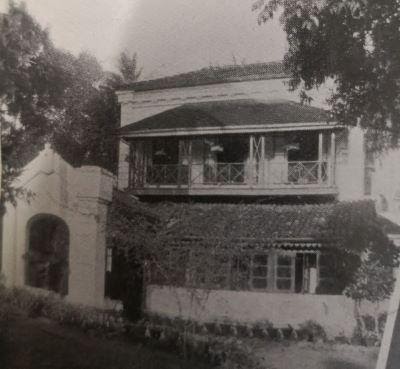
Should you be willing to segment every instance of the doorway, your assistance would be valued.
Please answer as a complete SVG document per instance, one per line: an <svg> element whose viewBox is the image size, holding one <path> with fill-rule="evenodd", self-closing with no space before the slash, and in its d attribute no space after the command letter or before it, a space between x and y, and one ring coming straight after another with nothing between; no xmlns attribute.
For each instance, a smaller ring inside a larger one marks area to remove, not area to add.
<svg viewBox="0 0 400 369"><path fill-rule="evenodd" d="M33 287L41 288L55 292L65 296L68 292L68 281L69 249L69 229L65 222L60 218L56 216L47 214L36 216L28 223L28 244L26 256L26 284Z"/></svg>

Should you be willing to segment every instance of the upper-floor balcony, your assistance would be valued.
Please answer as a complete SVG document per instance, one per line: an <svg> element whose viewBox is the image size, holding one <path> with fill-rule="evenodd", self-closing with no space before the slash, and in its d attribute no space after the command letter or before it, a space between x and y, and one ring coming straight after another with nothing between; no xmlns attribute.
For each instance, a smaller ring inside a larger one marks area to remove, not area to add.
<svg viewBox="0 0 400 369"><path fill-rule="evenodd" d="M124 174L124 178L129 177L128 186L132 194L139 195L248 196L293 195L336 195L335 174L336 139L335 134L338 127L327 123L327 116L324 110L286 100L269 100L235 99L230 100L210 101L196 103L180 104L174 107L163 106L161 101L152 102L152 108L148 107L143 111L137 107L131 111L137 115L134 122L123 127L120 131L124 141L130 145L129 164L129 174ZM139 114L146 114L146 117L139 118Z"/></svg>
<svg viewBox="0 0 400 369"><path fill-rule="evenodd" d="M136 195L189 195L198 196L202 195L213 196L232 195L251 196L290 195L333 195L337 193L335 182L335 133L331 131L301 131L275 134L260 134L256 135L242 134L213 136L152 138L130 141L130 149L129 190Z"/></svg>

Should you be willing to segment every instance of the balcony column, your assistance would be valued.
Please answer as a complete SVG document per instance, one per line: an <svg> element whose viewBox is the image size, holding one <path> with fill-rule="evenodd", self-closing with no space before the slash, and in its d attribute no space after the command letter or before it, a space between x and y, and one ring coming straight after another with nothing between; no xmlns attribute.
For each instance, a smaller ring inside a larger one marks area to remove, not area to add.
<svg viewBox="0 0 400 369"><path fill-rule="evenodd" d="M331 141L330 160L330 171L329 175L330 175L329 181L331 185L334 185L335 183L335 178L336 150L336 137L335 132L332 131L331 134Z"/></svg>
<svg viewBox="0 0 400 369"><path fill-rule="evenodd" d="M265 136L258 136L250 135L249 157L250 169L251 184L260 185L262 184L264 177L264 172L265 140Z"/></svg>
<svg viewBox="0 0 400 369"><path fill-rule="evenodd" d="M260 163L261 169L259 175L259 181L258 181L260 186L264 186L265 182L265 170L266 172L265 164L266 166L265 157L265 135L262 135L261 138L261 148Z"/></svg>
<svg viewBox="0 0 400 369"><path fill-rule="evenodd" d="M255 168L254 151L254 135L250 135L249 140L249 162L248 179L250 184L253 184L256 176Z"/></svg>
<svg viewBox="0 0 400 369"><path fill-rule="evenodd" d="M178 185L186 185L190 187L191 181L192 154L192 140L188 139L179 140L179 163L177 171L177 175ZM184 169L185 166L187 166L187 170Z"/></svg>
<svg viewBox="0 0 400 369"><path fill-rule="evenodd" d="M322 170L323 152L323 134L324 133L320 132L318 138L318 183L321 184L322 182Z"/></svg>

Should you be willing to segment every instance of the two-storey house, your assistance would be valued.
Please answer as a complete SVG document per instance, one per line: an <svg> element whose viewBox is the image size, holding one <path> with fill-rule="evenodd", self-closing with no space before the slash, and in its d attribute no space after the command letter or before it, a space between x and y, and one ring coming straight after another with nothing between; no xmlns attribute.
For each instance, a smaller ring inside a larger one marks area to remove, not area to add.
<svg viewBox="0 0 400 369"><path fill-rule="evenodd" d="M152 312L174 316L194 314L200 320L215 320L227 318L242 321L269 320L277 324L298 324L310 318L328 325L334 335L344 331L349 335L354 326L353 306L342 296L316 294L332 287L332 264L323 251L325 241L315 238L315 229L340 200L357 200L379 194L380 188L373 188L374 161L366 150L363 131L356 126L350 129L336 124L327 113L326 99L330 93L329 86L310 93L312 104L300 104L298 92L289 92L287 84L289 79L280 62L211 68L180 75L135 83L117 92L121 113L118 188L144 201L190 202L194 214L199 212L198 221L186 225L192 247L191 258L201 249L202 232L215 232L215 238L223 237L247 244L258 243L263 251L248 251L239 256L226 258L215 254L216 264L189 277L179 286L161 286L158 280L150 277L146 293L146 309ZM185 283L200 289L205 279L214 283L201 308L191 300L185 287ZM220 215L216 222L200 229L193 223L202 223L206 211ZM250 241L242 227L260 230ZM237 280L239 273L244 280L240 288L232 288L232 279Z"/></svg>
<svg viewBox="0 0 400 369"><path fill-rule="evenodd" d="M349 133L330 119L324 108L328 90L313 92L314 106L300 104L297 92L289 92L286 84L288 80L280 63L271 63L210 69L162 79L140 82L118 93L121 110L121 136L119 178L119 188L142 198L176 196L203 197L214 198L218 197L250 198L278 196L294 196L344 199L357 197L369 188L364 188L365 157L361 131L355 130ZM345 180L348 175L352 175L353 181Z"/></svg>

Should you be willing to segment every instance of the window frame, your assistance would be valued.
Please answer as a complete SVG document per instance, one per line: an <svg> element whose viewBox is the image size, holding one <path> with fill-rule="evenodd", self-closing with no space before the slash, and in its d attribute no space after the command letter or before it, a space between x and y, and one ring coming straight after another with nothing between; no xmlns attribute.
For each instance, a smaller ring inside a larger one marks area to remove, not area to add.
<svg viewBox="0 0 400 369"><path fill-rule="evenodd" d="M274 260L274 288L275 292L282 293L295 293L295 283L296 269L295 260L297 252L295 251L282 251L280 250L276 252ZM279 266L278 261L280 257L290 257L290 266L282 266L286 269L290 270L290 277L280 277L278 272ZM278 280L290 280L290 287L288 288L282 289L278 287Z"/></svg>
<svg viewBox="0 0 400 369"><path fill-rule="evenodd" d="M230 254L228 249L225 253L220 250L209 253L205 250L194 249L188 250L185 258L187 262L182 261L185 271L180 277L181 281L178 285L194 288L217 290L246 291L278 293L285 293L308 294L313 292L305 291L305 258L302 264L303 272L302 287L301 291L296 291L296 282L298 265L296 259L299 254L305 255L314 254L317 272L316 276L318 289L322 279L320 261L322 250L287 250L276 248L270 248L265 250L252 250L240 252L236 254ZM176 262L176 250L170 250L167 256L171 269ZM290 288L279 288L279 281L290 281ZM279 258L287 258L291 261L284 265L279 263ZM287 276L280 275L280 270L288 270ZM204 258L204 262L198 263L199 258Z"/></svg>
<svg viewBox="0 0 400 369"><path fill-rule="evenodd" d="M271 273L271 252L253 252L250 257L249 276L249 280L248 282L250 290L259 291L271 291L271 282L272 278ZM265 277L257 276L254 275L254 268L262 268L266 269L266 273ZM266 284L265 288L254 287L254 280L265 280ZM263 256L266 257L266 264L255 264L254 259L259 256Z"/></svg>

